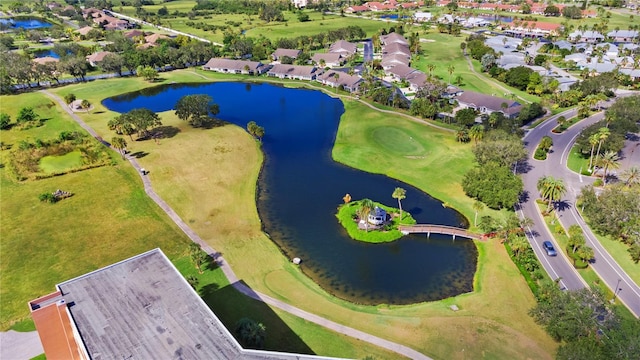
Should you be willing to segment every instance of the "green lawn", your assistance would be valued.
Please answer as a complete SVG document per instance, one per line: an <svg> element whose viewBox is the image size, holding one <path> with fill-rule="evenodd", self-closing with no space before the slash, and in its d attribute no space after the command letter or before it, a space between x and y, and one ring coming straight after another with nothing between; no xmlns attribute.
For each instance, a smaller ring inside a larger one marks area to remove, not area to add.
<svg viewBox="0 0 640 360"><path fill-rule="evenodd" d="M465 40L466 36L454 36L438 33L433 31L420 37L428 41L421 43L423 54L418 57L414 56L411 66L422 71L429 75L428 64L435 64L435 68L433 74L444 81L449 82L450 77L448 71L448 67L452 65L455 70L451 77L451 81L455 80L456 76L460 75L463 80L463 84L459 87L469 90L500 97L505 97L505 87L511 93L523 98L530 102L536 102L541 100L537 97L499 82L484 74L481 74L480 65L478 61L472 59L472 63L477 73L474 73L470 70L469 65L460 48L460 44Z"/></svg>
<svg viewBox="0 0 640 360"><path fill-rule="evenodd" d="M42 171L46 173L51 173L62 172L78 167L82 165L82 154L79 150L75 150L64 155L56 156L46 156L41 159L39 165Z"/></svg>
<svg viewBox="0 0 640 360"><path fill-rule="evenodd" d="M587 173L589 166L589 157L585 158L577 149L576 145L574 145L571 150L567 159L567 168L577 173Z"/></svg>

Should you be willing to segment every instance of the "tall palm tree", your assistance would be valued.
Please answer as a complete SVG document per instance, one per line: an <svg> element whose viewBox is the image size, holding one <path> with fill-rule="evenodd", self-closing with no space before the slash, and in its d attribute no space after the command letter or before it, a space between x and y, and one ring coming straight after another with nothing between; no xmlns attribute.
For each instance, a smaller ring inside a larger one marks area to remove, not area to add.
<svg viewBox="0 0 640 360"><path fill-rule="evenodd" d="M121 137L113 137L111 141L111 144L115 150L116 149L121 155L122 159L126 159L125 158L127 143L125 139Z"/></svg>
<svg viewBox="0 0 640 360"><path fill-rule="evenodd" d="M596 132L589 137L589 143L590 143L592 147L591 150L589 166L589 170L593 169L592 168L593 162L593 158L595 147L599 142L599 136Z"/></svg>
<svg viewBox="0 0 640 360"><path fill-rule="evenodd" d="M364 220L366 229L368 232L368 223L369 225L368 218L369 214L374 210L375 206L374 202L371 200L366 198L360 201L360 207L358 210L359 215L361 220Z"/></svg>
<svg viewBox="0 0 640 360"><path fill-rule="evenodd" d="M451 84L451 79L452 75L455 71L455 69L454 65L450 65L447 67L447 71L449 74L449 84Z"/></svg>
<svg viewBox="0 0 640 360"><path fill-rule="evenodd" d="M465 127L461 128L456 132L456 138L458 142L463 142L465 143L469 141L470 140L468 131Z"/></svg>
<svg viewBox="0 0 640 360"><path fill-rule="evenodd" d="M610 130L606 127L601 127L597 132L598 137L599 141L598 148L596 152L596 162L597 164L598 160L602 143L607 140L610 135Z"/></svg>
<svg viewBox="0 0 640 360"><path fill-rule="evenodd" d="M484 209L484 203L483 203L480 201L475 201L473 205L473 208L475 212L474 222L474 226L477 226L477 219L478 213Z"/></svg>
<svg viewBox="0 0 640 360"><path fill-rule="evenodd" d="M469 129L469 136L474 140L475 144L477 144L479 139L480 141L483 137L484 133L484 126L480 124L476 124Z"/></svg>
<svg viewBox="0 0 640 360"><path fill-rule="evenodd" d="M428 64L427 67L428 68L430 77L433 76L433 71L435 70L436 66L437 65L432 64Z"/></svg>
<svg viewBox="0 0 640 360"><path fill-rule="evenodd" d="M396 187L392 194L393 198L397 199L399 207L400 213L400 220L402 220L403 211L402 209L401 200L405 199L406 197L406 190L402 188L398 187Z"/></svg>
<svg viewBox="0 0 640 360"><path fill-rule="evenodd" d="M548 201L547 213L551 211L554 202L560 200L567 190L563 180L554 178L555 177L548 175L550 176L545 176L539 179L537 183L537 188L540 192L541 197Z"/></svg>
<svg viewBox="0 0 640 360"><path fill-rule="evenodd" d="M621 174L621 178L626 182L624 183L628 186L632 186L634 184L640 184L640 167L634 166L626 170Z"/></svg>
<svg viewBox="0 0 640 360"><path fill-rule="evenodd" d="M603 178L604 186L606 186L607 180L606 181L607 174L608 169L616 169L620 167L619 161L620 159L616 152L612 151L608 151L598 160L598 165L603 168Z"/></svg>
<svg viewBox="0 0 640 360"><path fill-rule="evenodd" d="M333 76L335 81L336 93L338 92L338 81L340 76L339 75L337 72L334 72Z"/></svg>

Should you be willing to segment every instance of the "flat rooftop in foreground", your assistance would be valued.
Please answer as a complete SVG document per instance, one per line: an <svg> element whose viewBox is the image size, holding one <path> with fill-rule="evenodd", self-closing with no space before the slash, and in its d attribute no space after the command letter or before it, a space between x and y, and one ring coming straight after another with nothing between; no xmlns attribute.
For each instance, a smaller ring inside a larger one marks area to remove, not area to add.
<svg viewBox="0 0 640 360"><path fill-rule="evenodd" d="M34 317L48 306L66 306L73 328L74 336L84 356L94 360L111 359L208 359L329 359L320 356L249 350L244 350L163 253L158 248L131 258L62 283L57 286L64 301L60 301L59 294L53 305L47 304L47 297L41 298L39 305L32 305ZM47 330L36 323L44 344Z"/></svg>
<svg viewBox="0 0 640 360"><path fill-rule="evenodd" d="M159 249L148 252L62 283L58 285L88 353L92 359L233 359L238 357L240 350L233 339L229 338L225 328Z"/></svg>

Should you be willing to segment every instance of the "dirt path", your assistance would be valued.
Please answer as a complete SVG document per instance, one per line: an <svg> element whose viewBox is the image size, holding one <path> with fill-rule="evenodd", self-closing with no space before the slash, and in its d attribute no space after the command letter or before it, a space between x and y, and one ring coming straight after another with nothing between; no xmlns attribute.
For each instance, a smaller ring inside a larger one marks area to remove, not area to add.
<svg viewBox="0 0 640 360"><path fill-rule="evenodd" d="M194 232L163 199L153 190L151 182L148 176L142 173L142 169L135 157L127 156L127 159L140 175L143 182L144 189L147 194L175 223L192 241L200 245L205 252L214 259L234 288L245 295L278 308L289 313L337 332L378 346L412 359L429 360L432 359L406 346L392 342L340 324L301 309L256 291L243 284L223 258L220 253L211 247ZM63 99L48 91L40 90L45 94L57 102L80 126L105 145L110 146L100 138L94 130L78 117L66 104Z"/></svg>

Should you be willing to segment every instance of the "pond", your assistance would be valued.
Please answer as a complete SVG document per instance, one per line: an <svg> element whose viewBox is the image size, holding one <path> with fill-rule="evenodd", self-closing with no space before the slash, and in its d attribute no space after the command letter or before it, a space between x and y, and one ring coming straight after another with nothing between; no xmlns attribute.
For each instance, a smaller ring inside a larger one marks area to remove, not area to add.
<svg viewBox="0 0 640 360"><path fill-rule="evenodd" d="M33 54L35 58L52 57L58 59L60 58L60 55L53 51L53 49L44 49L42 50L33 51L35 52Z"/></svg>
<svg viewBox="0 0 640 360"><path fill-rule="evenodd" d="M26 30L43 28L47 28L52 26L52 24L43 20L35 18L19 18L15 19L0 19L0 24L14 28L21 28Z"/></svg>
<svg viewBox="0 0 640 360"><path fill-rule="evenodd" d="M370 304L407 304L441 299L472 291L478 251L471 240L441 236L410 235L391 243L373 244L352 240L334 216L346 192L355 200L367 198L392 206L398 205L391 195L396 186L408 190L402 207L411 213L418 222L467 227L466 220L458 213L418 189L385 176L367 173L333 162L331 152L344 106L341 102L319 91L292 89L266 84L232 83L176 84L149 89L104 100L103 104L112 111L125 112L135 108L145 107L157 112L170 110L182 95L208 93L220 107L220 118L243 127L252 119L265 128L263 143L265 162L259 181L258 207L264 230L289 259L300 257L303 272L331 294L355 303Z"/></svg>

